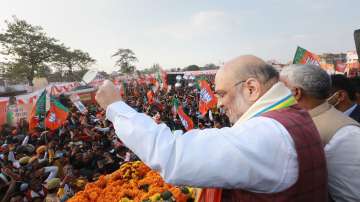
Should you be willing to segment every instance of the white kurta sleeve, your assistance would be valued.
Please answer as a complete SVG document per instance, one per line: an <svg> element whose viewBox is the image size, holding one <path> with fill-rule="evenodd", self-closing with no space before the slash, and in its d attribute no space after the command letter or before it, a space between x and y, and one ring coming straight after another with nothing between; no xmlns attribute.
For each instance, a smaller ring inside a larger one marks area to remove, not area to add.
<svg viewBox="0 0 360 202"><path fill-rule="evenodd" d="M148 116L137 112L123 102L117 102L107 107L107 118L112 121L119 138L150 167L158 171L167 182L178 185L187 185L203 187L242 188L247 190L266 193L279 192L291 186L297 179L297 157L292 140L285 128L275 120L263 117L257 117L235 127L218 129L192 130L182 135L173 135L168 127L164 124L157 124Z"/></svg>
<svg viewBox="0 0 360 202"><path fill-rule="evenodd" d="M336 201L360 201L360 194L359 190L360 184L360 149L359 145L360 141L360 127L349 125L351 126L346 126L338 130L330 141L325 147L326 161L327 159L328 176L329 192L332 198Z"/></svg>

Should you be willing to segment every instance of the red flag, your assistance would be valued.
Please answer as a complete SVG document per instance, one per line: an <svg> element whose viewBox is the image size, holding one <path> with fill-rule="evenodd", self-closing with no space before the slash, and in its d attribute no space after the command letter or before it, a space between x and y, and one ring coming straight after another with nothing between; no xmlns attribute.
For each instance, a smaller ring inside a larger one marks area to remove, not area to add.
<svg viewBox="0 0 360 202"><path fill-rule="evenodd" d="M7 113L6 115L7 109L7 105L8 101L6 100L2 101L0 101L0 125L2 125L6 123L6 121Z"/></svg>
<svg viewBox="0 0 360 202"><path fill-rule="evenodd" d="M217 104L217 100L209 84L206 80L202 79L197 81L197 85L199 90L200 90L199 107L199 111L203 116L206 114L208 110L216 106Z"/></svg>
<svg viewBox="0 0 360 202"><path fill-rule="evenodd" d="M182 124L187 131L193 129L194 127L194 125L192 119L184 112L182 107L179 103L177 99L175 99L171 102L173 102L173 107L174 109L177 113L182 123Z"/></svg>
<svg viewBox="0 0 360 202"><path fill-rule="evenodd" d="M154 103L155 101L154 96L154 92L151 90L150 89L147 93L147 98L148 102L150 105Z"/></svg>
<svg viewBox="0 0 360 202"><path fill-rule="evenodd" d="M193 121L191 119L183 110L184 109L180 106L179 105L177 112L178 110L178 114L180 119L182 123L182 124L187 131L193 129L194 127Z"/></svg>
<svg viewBox="0 0 360 202"><path fill-rule="evenodd" d="M61 126L63 125L67 118L69 110L58 101L55 97L51 96L50 101L50 108L48 112L47 116L45 120L45 126L51 130L55 130Z"/></svg>

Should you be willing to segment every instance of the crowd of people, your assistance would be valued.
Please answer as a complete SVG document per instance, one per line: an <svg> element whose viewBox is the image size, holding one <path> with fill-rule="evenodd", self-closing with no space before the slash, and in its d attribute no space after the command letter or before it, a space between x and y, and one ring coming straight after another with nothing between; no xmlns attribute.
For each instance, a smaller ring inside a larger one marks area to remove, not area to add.
<svg viewBox="0 0 360 202"><path fill-rule="evenodd" d="M105 119L105 111L95 103L86 105L87 113L80 113L70 101L60 96L60 100L70 109L67 121L59 129L52 131L38 127L33 131L29 131L29 126L27 120L23 119L15 126L4 124L0 130L0 161L1 165L0 182L0 198L2 202L13 201L65 201L79 191L83 189L86 183L97 180L100 175L109 174L116 170L125 162L138 160L137 156L126 147L122 143L116 136L112 123ZM178 117L172 113L172 100L175 96L181 101L185 112L192 118L197 128L221 127L229 125L228 120L222 111L214 109L205 116L201 116L197 111L198 105L197 100L198 90L194 87L189 87L187 82L183 81L186 86L167 90L155 89L155 85L141 84L131 82L127 84L124 97L128 98L126 102L139 112L143 112L153 117L158 123L162 122L170 126L172 130L185 131L184 127ZM147 101L147 91L153 91L155 103L151 104Z"/></svg>
<svg viewBox="0 0 360 202"><path fill-rule="evenodd" d="M139 159L140 158L127 148L115 132L113 123L106 119L106 110L95 103L87 104L87 113L81 113L67 100L61 100L70 110L67 121L59 129L52 131L42 128L37 128L33 131L29 131L27 120L23 119L15 126L4 124L0 130L0 161L1 165L0 182L0 197L2 202L9 201L65 201L79 191L83 189L86 183L97 180L100 175L113 173L122 163ZM320 134L327 161L329 190L331 198L336 201L346 201L344 195L355 202L359 197L359 192L355 186L360 184L353 181L360 181L357 175L359 164L357 153L353 151L358 145L357 139L348 138L348 144L334 143L333 137L349 134L360 136L359 120L360 122L360 78L347 78L342 75L334 75L330 77L319 68L307 65L294 67L290 66L283 69L280 75L281 79L291 91L299 106L309 112ZM140 113L144 113L151 117L157 124L164 123L174 132L181 134L187 132L180 119L173 111L173 99L177 98L183 107L185 112L193 121L196 129L232 127L229 119L222 107L210 109L205 116L201 115L198 110L199 89L194 85L189 85L192 81L182 81L182 86L163 89L148 83L128 82L122 92L124 101L135 110ZM329 114L323 115L319 110L320 105L324 112L331 108L330 104L337 109ZM147 95L150 90L153 94L154 101L150 102ZM208 80L214 90L214 78L210 76ZM344 159L352 163L344 170ZM286 189L277 187L279 192ZM349 184L343 185L344 179ZM152 164L151 159L147 163ZM213 186L218 184L214 181ZM333 128L329 129L330 124Z"/></svg>
<svg viewBox="0 0 360 202"><path fill-rule="evenodd" d="M178 130L179 131L186 131L178 116L173 111L173 98L179 100L185 112L192 120L194 122L195 128L210 128L212 127L219 128L231 125L223 110L215 107L213 109L209 110L207 114L203 116L199 111L199 96L200 90L195 85L188 85L189 83L193 84L194 80L182 80L182 87L174 87L175 85L169 88L162 88L154 84L142 85L138 83L130 82L126 87L127 94L125 97L128 104L137 111L141 113L145 113L155 119L158 123L162 122L169 126L172 131ZM214 77L210 76L206 77L202 76L201 78L205 78L213 88ZM150 103L147 95L149 91L154 93L153 103Z"/></svg>

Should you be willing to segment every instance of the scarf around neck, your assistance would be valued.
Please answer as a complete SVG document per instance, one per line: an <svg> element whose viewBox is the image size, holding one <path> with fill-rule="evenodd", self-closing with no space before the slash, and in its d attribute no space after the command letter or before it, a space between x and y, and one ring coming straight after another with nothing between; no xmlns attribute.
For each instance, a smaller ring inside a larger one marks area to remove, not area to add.
<svg viewBox="0 0 360 202"><path fill-rule="evenodd" d="M297 103L291 92L281 81L275 84L261 97L244 113L234 125L235 126L241 124L250 119L254 117L260 116L262 114L273 110L277 110L289 107ZM204 189L198 189L198 193L196 198L196 202L220 202L221 200L222 189L210 188L206 188Z"/></svg>

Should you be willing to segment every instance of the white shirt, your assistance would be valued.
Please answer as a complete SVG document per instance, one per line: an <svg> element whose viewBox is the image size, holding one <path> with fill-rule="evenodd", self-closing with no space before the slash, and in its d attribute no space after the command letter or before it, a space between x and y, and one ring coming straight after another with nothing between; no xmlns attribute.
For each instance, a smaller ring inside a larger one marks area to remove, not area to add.
<svg viewBox="0 0 360 202"><path fill-rule="evenodd" d="M329 142L325 147L325 151L327 163L328 173L328 186L331 197L336 201L341 201L352 202L350 201L359 202L360 200L360 128L352 125L347 125L338 130Z"/></svg>
<svg viewBox="0 0 360 202"><path fill-rule="evenodd" d="M29 140L30 136L28 135L27 135L22 142L21 146L22 144L22 146L27 144Z"/></svg>
<svg viewBox="0 0 360 202"><path fill-rule="evenodd" d="M95 127L95 129L101 132L109 132L110 130L110 128L109 127L103 128L99 127Z"/></svg>
<svg viewBox="0 0 360 202"><path fill-rule="evenodd" d="M47 178L44 182L47 182L52 179L56 177L58 172L58 167L56 166L46 166L48 167L44 167L44 172L46 173L50 173Z"/></svg>
<svg viewBox="0 0 360 202"><path fill-rule="evenodd" d="M280 123L273 119L265 117L257 117L236 126L219 129L191 130L182 135L173 135L168 127L164 124L156 124L151 117L137 112L126 104L122 101L111 104L107 109L107 118L112 121L117 135L124 143L148 165L153 169L159 171L166 182L178 185L186 185L202 187L240 188L255 192L268 193L280 192L288 188L296 182L298 177L298 162L293 140L288 132Z"/></svg>
<svg viewBox="0 0 360 202"><path fill-rule="evenodd" d="M350 116L350 114L354 111L357 106L357 104L354 104L354 105L345 111L343 112L346 116Z"/></svg>

